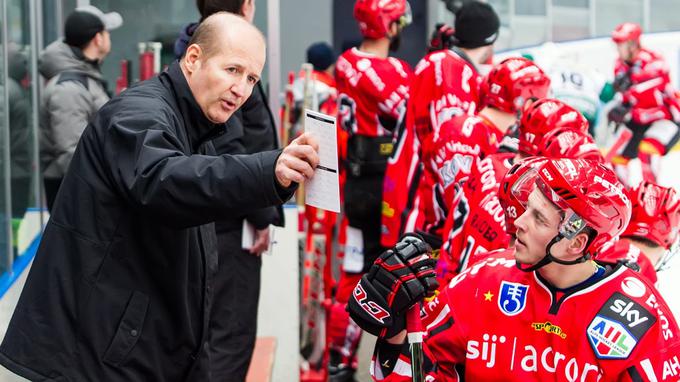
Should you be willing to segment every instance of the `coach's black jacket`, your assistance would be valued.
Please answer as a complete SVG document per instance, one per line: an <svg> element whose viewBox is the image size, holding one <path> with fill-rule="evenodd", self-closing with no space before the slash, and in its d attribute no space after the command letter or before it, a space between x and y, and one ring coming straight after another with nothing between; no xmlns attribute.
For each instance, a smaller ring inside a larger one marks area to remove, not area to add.
<svg viewBox="0 0 680 382"><path fill-rule="evenodd" d="M292 195L293 188L283 189L275 182L274 167L280 151L272 151L250 156L209 156L215 151L209 140L224 132L223 125L213 125L203 115L191 93L176 61L167 72L128 90L105 105L84 132L56 200L55 207L0 351L0 364L31 380L80 381L208 381L204 349L212 297L212 276L218 262L213 222L249 210L282 203Z"/></svg>

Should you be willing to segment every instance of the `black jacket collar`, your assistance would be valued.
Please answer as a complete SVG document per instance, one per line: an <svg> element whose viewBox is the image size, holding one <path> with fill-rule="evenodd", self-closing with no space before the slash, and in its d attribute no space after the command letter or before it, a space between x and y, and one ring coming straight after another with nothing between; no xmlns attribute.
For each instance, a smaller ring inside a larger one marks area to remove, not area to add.
<svg viewBox="0 0 680 382"><path fill-rule="evenodd" d="M174 89L179 107L179 111L183 118L192 147L196 152L202 143L215 138L225 132L224 124L214 124L206 117L197 102L188 84L179 64L179 61L175 61L170 66L167 72Z"/></svg>
<svg viewBox="0 0 680 382"><path fill-rule="evenodd" d="M471 59L462 49L455 47L451 49L454 52L470 64L470 65L477 73L478 69L477 66Z"/></svg>

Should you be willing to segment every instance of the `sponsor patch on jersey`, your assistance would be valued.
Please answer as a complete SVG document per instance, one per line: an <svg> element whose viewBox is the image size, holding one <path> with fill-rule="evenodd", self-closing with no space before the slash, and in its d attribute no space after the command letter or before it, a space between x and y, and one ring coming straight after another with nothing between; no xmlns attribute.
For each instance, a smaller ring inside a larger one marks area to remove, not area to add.
<svg viewBox="0 0 680 382"><path fill-rule="evenodd" d="M524 284L502 281L500 287L499 291L498 306L505 315L512 316L519 314L525 309L527 294L529 286Z"/></svg>
<svg viewBox="0 0 680 382"><path fill-rule="evenodd" d="M567 335L559 326L554 325L548 321L542 323L532 323L531 325L534 330L539 331L544 331L548 333L554 334L563 339L565 339Z"/></svg>
<svg viewBox="0 0 680 382"><path fill-rule="evenodd" d="M588 326L587 335L592 348L599 358L608 359L624 359L628 357L638 342L656 321L656 317L641 305L622 293L615 292L602 307Z"/></svg>
<svg viewBox="0 0 680 382"><path fill-rule="evenodd" d="M644 296L646 292L646 288L643 282L636 278L631 276L624 278L621 284L622 291L628 295L635 298L640 298Z"/></svg>

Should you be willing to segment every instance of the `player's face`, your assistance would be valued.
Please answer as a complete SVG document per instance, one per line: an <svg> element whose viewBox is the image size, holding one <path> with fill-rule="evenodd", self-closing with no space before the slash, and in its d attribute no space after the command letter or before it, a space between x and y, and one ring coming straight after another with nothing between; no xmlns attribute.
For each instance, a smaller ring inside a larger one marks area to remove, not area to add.
<svg viewBox="0 0 680 382"><path fill-rule="evenodd" d="M634 57L635 50L633 41L626 41L617 44L617 51L619 55L620 58L624 61L631 61Z"/></svg>
<svg viewBox="0 0 680 382"><path fill-rule="evenodd" d="M553 237L557 235L561 217L558 210L538 189L534 189L529 196L526 211L514 221L517 229L517 238L515 242L515 257L518 262L522 264L530 265L534 264L543 258L546 253L546 248ZM551 253L555 254L554 249Z"/></svg>

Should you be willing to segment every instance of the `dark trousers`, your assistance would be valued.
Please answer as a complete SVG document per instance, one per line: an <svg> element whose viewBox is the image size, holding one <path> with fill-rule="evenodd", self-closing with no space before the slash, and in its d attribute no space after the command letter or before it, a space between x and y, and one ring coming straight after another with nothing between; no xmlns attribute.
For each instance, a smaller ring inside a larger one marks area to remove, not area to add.
<svg viewBox="0 0 680 382"><path fill-rule="evenodd" d="M60 186L63 178L44 178L44 183L46 200L48 209L51 212Z"/></svg>
<svg viewBox="0 0 680 382"><path fill-rule="evenodd" d="M214 279L215 290L210 320L210 358L211 380L223 382L240 382L245 380L255 344L257 325L257 315L260 286L261 257L253 255L241 249L241 228L217 233L219 257L218 273Z"/></svg>

